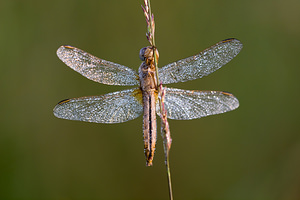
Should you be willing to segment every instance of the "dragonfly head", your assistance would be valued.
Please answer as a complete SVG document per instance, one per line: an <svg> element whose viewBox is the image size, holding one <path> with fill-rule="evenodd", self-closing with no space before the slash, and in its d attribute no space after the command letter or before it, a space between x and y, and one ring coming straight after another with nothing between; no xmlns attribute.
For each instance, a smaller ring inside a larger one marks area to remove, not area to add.
<svg viewBox="0 0 300 200"><path fill-rule="evenodd" d="M154 60L153 53L153 48L155 48L156 58L158 61L159 55L158 51L155 47L151 46L147 46L147 47L142 48L139 53L139 56L142 61L150 62Z"/></svg>

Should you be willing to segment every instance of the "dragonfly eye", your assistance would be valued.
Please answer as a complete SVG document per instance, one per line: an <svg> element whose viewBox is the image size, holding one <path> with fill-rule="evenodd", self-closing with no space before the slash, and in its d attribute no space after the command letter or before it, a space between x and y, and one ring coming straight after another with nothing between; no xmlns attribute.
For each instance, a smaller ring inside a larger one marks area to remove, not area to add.
<svg viewBox="0 0 300 200"><path fill-rule="evenodd" d="M145 47L141 49L139 53L139 58L143 61L145 61L145 52L147 48L148 47Z"/></svg>

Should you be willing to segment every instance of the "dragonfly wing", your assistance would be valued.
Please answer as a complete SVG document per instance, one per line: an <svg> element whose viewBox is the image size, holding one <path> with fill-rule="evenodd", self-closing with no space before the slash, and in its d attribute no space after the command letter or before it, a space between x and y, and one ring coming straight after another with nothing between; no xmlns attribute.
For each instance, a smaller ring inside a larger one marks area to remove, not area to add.
<svg viewBox="0 0 300 200"><path fill-rule="evenodd" d="M242 48L242 44L239 40L235 39L228 39L220 42L214 45L195 55L169 64L159 69L159 80L164 84L174 83L179 82L183 82L200 78L206 76L220 68L231 60L239 53Z"/></svg>
<svg viewBox="0 0 300 200"><path fill-rule="evenodd" d="M139 84L137 72L125 66L101 59L98 58L80 49L70 46L62 46L57 50L57 54L60 60L61 60L68 66L82 75L86 77L91 80L101 83L109 85L137 85Z"/></svg>
<svg viewBox="0 0 300 200"><path fill-rule="evenodd" d="M226 92L218 91L210 91L184 90L173 88L166 88L165 99L165 104L167 111L167 117L171 119L182 120L187 120L199 118L211 115L218 114L233 110L238 108L239 104L238 99L231 94ZM159 105L157 104L156 108L158 115L160 112Z"/></svg>
<svg viewBox="0 0 300 200"><path fill-rule="evenodd" d="M111 93L99 96L82 97L64 100L58 103L55 107L53 111L56 117L70 120L74 120L90 122L101 123L119 123L131 120L136 118L141 115L143 111L141 93L141 91L138 87L133 89L125 90Z"/></svg>

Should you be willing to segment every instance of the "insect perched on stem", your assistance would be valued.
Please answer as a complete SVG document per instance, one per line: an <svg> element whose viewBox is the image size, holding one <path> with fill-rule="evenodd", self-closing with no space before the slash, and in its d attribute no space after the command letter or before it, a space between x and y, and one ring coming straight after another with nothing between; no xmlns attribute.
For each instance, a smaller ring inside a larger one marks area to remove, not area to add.
<svg viewBox="0 0 300 200"><path fill-rule="evenodd" d="M55 107L53 111L56 117L65 119L99 123L119 123L135 119L143 113L143 117L144 147L147 165L148 167L152 165L155 148L157 131L156 122L156 114L160 113L158 102L159 95L158 90L159 85L157 82L155 74L156 72L153 61L153 52L155 52L158 59L158 50L153 51L152 47L141 48L140 57L143 62L140 67L138 73L132 69L125 66L98 58L77 48L69 46L61 46L57 51L58 57L69 67L91 80L108 85L139 86L134 88L115 92L97 96L93 96L74 98L61 101ZM169 119L186 120L194 119L216 114L222 113L236 109L239 105L238 99L228 92L214 91L185 90L173 88L166 88L164 95L164 105ZM195 55L169 64L163 67L158 69L159 80L164 84L183 82L200 78L206 76L220 68L236 56L242 48L241 42L236 39L227 39L216 44Z"/></svg>

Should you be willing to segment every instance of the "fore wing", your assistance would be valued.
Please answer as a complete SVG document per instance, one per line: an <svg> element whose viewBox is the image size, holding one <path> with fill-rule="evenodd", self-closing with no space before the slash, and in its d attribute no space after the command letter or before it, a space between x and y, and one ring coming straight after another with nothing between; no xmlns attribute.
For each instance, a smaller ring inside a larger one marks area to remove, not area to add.
<svg viewBox="0 0 300 200"><path fill-rule="evenodd" d="M101 59L98 58L80 49L70 46L61 46L57 51L57 56L68 66L82 75L86 77L91 80L101 83L109 85L137 85L139 84L137 72L125 66Z"/></svg>
<svg viewBox="0 0 300 200"><path fill-rule="evenodd" d="M226 92L218 91L209 91L185 90L173 88L166 88L165 99L165 104L167 112L167 117L171 119L182 120L187 120L199 118L211 115L218 114L233 110L238 108L239 104L238 99L231 94ZM157 103L156 109L157 113L160 114L160 109Z"/></svg>
<svg viewBox="0 0 300 200"><path fill-rule="evenodd" d="M228 39L220 42L206 49L198 54L169 64L163 67L158 70L159 74L159 80L164 84L174 83L179 82L183 82L200 78L206 76L220 68L231 60L239 53L242 48L242 44L239 40L235 39Z"/></svg>
<svg viewBox="0 0 300 200"><path fill-rule="evenodd" d="M56 117L70 120L74 120L90 122L101 123L119 123L131 120L136 118L142 114L143 110L140 98L141 93L139 88L133 88L135 89L130 89L111 93L99 96L95 96L75 98L64 100L58 103L55 107L53 111Z"/></svg>

